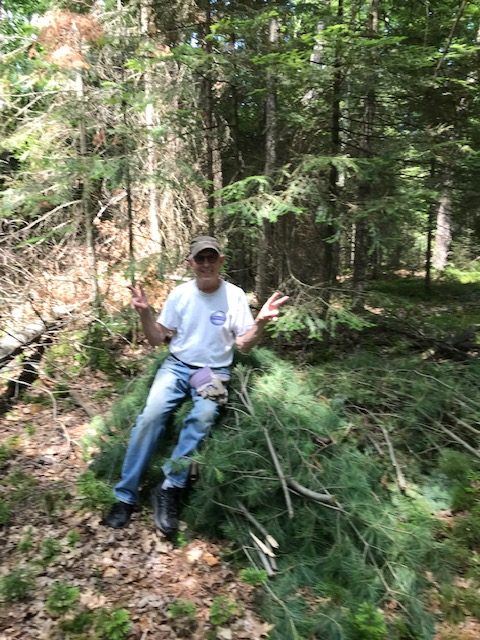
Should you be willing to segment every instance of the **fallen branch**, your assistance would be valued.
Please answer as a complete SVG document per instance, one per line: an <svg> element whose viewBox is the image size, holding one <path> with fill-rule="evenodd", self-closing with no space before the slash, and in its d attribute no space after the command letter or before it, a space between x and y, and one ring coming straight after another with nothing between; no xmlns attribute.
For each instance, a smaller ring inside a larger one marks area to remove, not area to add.
<svg viewBox="0 0 480 640"><path fill-rule="evenodd" d="M480 436L480 430L477 429L463 420L458 418L452 414L447 414L449 418L456 422L459 425L469 431L476 436Z"/></svg>
<svg viewBox="0 0 480 640"><path fill-rule="evenodd" d="M451 430L441 425L439 425L440 430L466 449L468 451L478 458L480 458L480 451L470 445L461 438Z"/></svg>
<svg viewBox="0 0 480 640"><path fill-rule="evenodd" d="M248 412L252 417L255 415L255 412L249 396L247 386L250 373L251 372L247 372L244 376L239 376L240 389L237 393Z"/></svg>
<svg viewBox="0 0 480 640"><path fill-rule="evenodd" d="M259 540L260 547L263 544L266 549L266 555L269 556L269 562L273 570L277 572L277 564L274 555L273 549L279 549L279 544L245 507L242 503L238 503L238 506L241 512L246 518L250 522L254 525L265 538L265 542L261 542L250 530L249 532L253 539Z"/></svg>
<svg viewBox="0 0 480 640"><path fill-rule="evenodd" d="M58 211L63 209L72 205L81 203L81 200L73 200L66 203L61 204L45 213L44 215L36 219L24 227L19 229L8 236L8 240L10 240L12 236L15 236L25 232L26 231L44 221L54 214Z"/></svg>
<svg viewBox="0 0 480 640"><path fill-rule="evenodd" d="M382 457L384 456L384 453L380 446L372 436L371 436L367 431L366 436L368 439L372 444L376 450L379 456Z"/></svg>
<svg viewBox="0 0 480 640"><path fill-rule="evenodd" d="M327 493L322 493L316 492L305 487L297 482L291 478L286 478L286 482L289 487L297 493L303 496L311 499L318 502L332 505L340 507L339 503L336 500L334 495Z"/></svg>
<svg viewBox="0 0 480 640"><path fill-rule="evenodd" d="M273 577L274 573L267 559L264 555L263 559L256 548L255 549L258 554L259 559L268 576L269 577ZM251 551L253 551L252 547L247 547L244 545L241 546L248 560L252 566L256 569L258 569L258 564L253 559Z"/></svg>
<svg viewBox="0 0 480 640"><path fill-rule="evenodd" d="M271 547L276 548L280 547L278 543L256 519L246 508L243 504L239 502L238 506L241 512L245 517L248 520L255 526L264 537L267 542Z"/></svg>
<svg viewBox="0 0 480 640"><path fill-rule="evenodd" d="M274 576L274 571L272 567L268 558L262 550L254 540L254 545L262 565L270 578Z"/></svg>
<svg viewBox="0 0 480 640"><path fill-rule="evenodd" d="M38 366L46 348L52 341L51 336L45 335L39 344L35 345L35 347L28 358L23 360L20 373L15 377L7 377L7 386L5 391L0 398L0 415L6 413L11 407L16 400L18 400L27 387L30 387L33 382L37 379L39 375Z"/></svg>
<svg viewBox="0 0 480 640"><path fill-rule="evenodd" d="M294 516L294 513L290 495L288 490L286 478L277 456L272 443L266 427L263 428L263 429L269 451L280 481L285 498L288 514L288 516L291 520Z"/></svg>
<svg viewBox="0 0 480 640"><path fill-rule="evenodd" d="M392 443L387 431L382 424L378 423L387 444L388 449L391 461L395 471L397 484L400 491L403 493L406 491L407 485L405 478L398 463Z"/></svg>
<svg viewBox="0 0 480 640"><path fill-rule="evenodd" d="M377 319L374 328L381 328L389 332L404 336L411 339L414 344L423 349L432 349L431 356L451 358L455 360L464 360L469 357L469 351L478 351L479 347L474 340L474 328L471 334L471 328L459 334L443 339L426 335L421 331L413 327L406 325L404 321L400 322L397 318L389 317L385 317Z"/></svg>
<svg viewBox="0 0 480 640"><path fill-rule="evenodd" d="M251 531L249 531L249 534L255 543L269 559L275 557L275 555L268 545L264 543Z"/></svg>
<svg viewBox="0 0 480 640"><path fill-rule="evenodd" d="M53 393L47 388L43 386L37 388L38 390L45 393L50 397L52 404L52 422L58 426L62 432L67 443L68 450L71 450L72 440L65 426L58 419L57 402ZM32 388L33 386L32 382L23 377L18 379L10 378L8 380L9 385L11 384L23 390L25 388ZM0 399L0 415L10 408L12 399L17 399L18 395L7 400L4 398ZM35 367L35 380L38 376L38 369ZM78 443L74 441L76 445Z"/></svg>
<svg viewBox="0 0 480 640"><path fill-rule="evenodd" d="M25 327L24 331L17 336L10 333L6 330L3 331L6 335L0 342L0 368L2 368L12 359L23 352L28 347L33 345L49 328L42 322L36 322Z"/></svg>
<svg viewBox="0 0 480 640"><path fill-rule="evenodd" d="M53 334L58 329L62 326L63 318L70 313L71 309L63 306L52 310L51 317L44 319L34 307L34 310L39 320L35 322L30 323L19 330L14 332L4 329L5 336L0 339L0 369L4 367L8 362L21 353L27 348L34 345L35 342L44 336Z"/></svg>
<svg viewBox="0 0 480 640"><path fill-rule="evenodd" d="M74 389L68 387L66 390L75 405L79 407L86 413L88 417L92 419L98 415L98 412L95 407L83 399L79 393ZM58 381L58 377L54 379Z"/></svg>

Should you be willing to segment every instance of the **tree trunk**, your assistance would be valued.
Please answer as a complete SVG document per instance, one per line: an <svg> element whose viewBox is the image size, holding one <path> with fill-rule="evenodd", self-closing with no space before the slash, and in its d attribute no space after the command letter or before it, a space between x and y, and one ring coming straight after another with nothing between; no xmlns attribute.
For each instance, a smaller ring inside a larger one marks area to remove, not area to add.
<svg viewBox="0 0 480 640"><path fill-rule="evenodd" d="M355 224L355 237L353 269L354 305L357 309L363 307L368 263L369 238L368 221L364 210L372 195L372 189L370 181L363 179L360 184L358 193L359 199L360 213ZM375 82L374 71L367 78L368 87L364 101L364 106L362 120L362 130L361 134L362 144L361 155L366 158L370 158L374 155L373 142L373 132L376 108ZM371 0L367 28L369 37L373 38L378 34L379 0ZM376 68L372 60L372 69Z"/></svg>
<svg viewBox="0 0 480 640"><path fill-rule="evenodd" d="M147 145L146 152L146 163L148 187L148 216L151 240L157 245L159 251L161 251L161 239L158 216L157 195L157 189L155 181L157 168L157 158L155 144L152 132L156 120L155 115L153 92L153 77L151 69L147 68L144 74L144 83L145 105L144 116L145 120ZM155 30L153 16L153 11L151 0L141 0L140 9L140 29L143 36L147 38L151 37Z"/></svg>
<svg viewBox="0 0 480 640"><path fill-rule="evenodd" d="M324 270L323 279L328 286L334 283L338 274L338 264L339 260L338 255L339 247L337 241L333 242L330 240L336 232L335 223L338 216L338 181L339 179L338 170L334 163L331 163L329 173L328 197L329 221L327 231L327 240L325 248ZM335 51L334 65L332 107L331 124L331 152L333 156L338 156L341 150L340 129L341 113L340 98L340 94L343 82L342 65L339 48L338 44ZM337 24L343 24L343 0L338 0L337 17Z"/></svg>
<svg viewBox="0 0 480 640"><path fill-rule="evenodd" d="M76 94L80 112L79 125L79 150L82 161L81 192L81 204L86 236L86 245L88 253L89 268L89 272L92 290L93 307L98 316L101 309L101 299L98 279L96 253L94 234L90 192L90 178L88 174L87 159L88 155L87 134L85 118L85 98L83 78L81 71L76 71L75 80Z"/></svg>
<svg viewBox="0 0 480 640"><path fill-rule="evenodd" d="M134 245L133 222L133 212L132 189L130 168L129 155L130 151L127 139L128 122L127 119L127 106L125 100L122 105L124 127L125 127L123 150L124 154L123 165L127 206L128 243L128 249L130 268L130 277L132 285L135 284L135 264Z"/></svg>
<svg viewBox="0 0 480 640"><path fill-rule="evenodd" d="M433 201L429 207L427 221L427 242L425 264L425 289L428 294L431 289L431 278L432 256L433 236L434 204ZM434 156L430 163L430 179L431 187L433 188L435 183L436 165Z"/></svg>
<svg viewBox="0 0 480 640"><path fill-rule="evenodd" d="M451 197L447 186L442 194L437 207L436 216L436 224L435 241L433 250L432 263L434 268L439 271L443 271L446 267L452 239L451 230Z"/></svg>
<svg viewBox="0 0 480 640"><path fill-rule="evenodd" d="M240 147L239 111L239 98L237 85L233 82L231 86L232 119L231 126L233 149L233 153L235 160L235 170L231 179L232 183L235 180L241 180L243 177L245 165ZM236 43L235 34L232 32L230 42L230 51L233 57L235 54L235 47Z"/></svg>
<svg viewBox="0 0 480 640"><path fill-rule="evenodd" d="M328 178L327 215L325 221L319 223L316 219L316 212L312 210L312 223L314 227L315 254L315 265L318 265L316 272L311 274L315 280L319 280L323 286L321 297L327 303L330 296L330 286L336 279L338 259L338 244L332 241L336 232L335 223L337 216L337 201L338 171L336 165L332 162L329 169ZM337 156L340 151L340 92L342 81L340 55L338 44L335 52L332 94L332 101L330 127L330 151L332 156ZM316 41L310 56L310 62L318 70L322 69L324 50L321 34L325 29L325 22L319 21L316 28L317 34ZM310 88L303 97L303 102L324 98L316 89ZM337 12L337 23L341 23L343 19L343 1L339 0ZM323 182L323 174L319 179Z"/></svg>
<svg viewBox="0 0 480 640"><path fill-rule="evenodd" d="M257 274L257 295L260 302L266 300L275 281L274 238L274 224L266 219L262 220L262 231L258 251ZM274 73L268 69L266 80L267 92L265 108L265 164L264 173L269 179L273 176L277 160L277 133L276 126L277 110L276 81ZM277 17L272 17L269 24L269 43L272 48L277 44L279 35L279 26Z"/></svg>
<svg viewBox="0 0 480 640"><path fill-rule="evenodd" d="M218 182L216 179L216 169L218 169L218 150L215 152L217 146L215 133L216 127L214 112L213 83L213 74L211 57L213 52L211 40L207 37L211 34L212 18L212 13L210 0L205 0L205 21L204 30L203 47L207 55L207 65L202 84L203 96L203 116L205 132L205 172L207 180L207 213L208 231L210 235L215 235L215 227L214 212L216 204L215 191L218 186Z"/></svg>

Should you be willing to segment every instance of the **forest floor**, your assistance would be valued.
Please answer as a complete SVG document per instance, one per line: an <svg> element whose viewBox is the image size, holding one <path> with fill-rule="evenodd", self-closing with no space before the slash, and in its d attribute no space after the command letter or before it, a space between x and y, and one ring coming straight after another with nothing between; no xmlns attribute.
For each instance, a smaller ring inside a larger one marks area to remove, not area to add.
<svg viewBox="0 0 480 640"><path fill-rule="evenodd" d="M66 397L59 401L54 412L45 391L52 381L40 380L38 384L3 417L3 428L0 434L0 504L9 504L8 512L0 510L2 542L0 549L0 574L13 577L0 602L0 640L50 640L76 638L159 640L192 639L255 640L268 637L273 626L259 619L255 611L255 589L240 580L230 566L221 559L226 549L221 545L198 538L175 545L156 531L148 507L134 514L130 526L122 530L112 530L101 525L102 513L83 498L77 481L88 468L84 440L91 430L91 420L86 411ZM114 392L103 372L90 373L76 380L75 395L99 415L108 412ZM480 637L480 623L470 615L456 624L444 623L439 628L435 640L453 639L476 640ZM219 604L221 613L214 613L221 623L211 624L212 613ZM73 598L71 588L79 590Z"/></svg>
<svg viewBox="0 0 480 640"><path fill-rule="evenodd" d="M68 640L72 639L109 640L174 640L187 637L193 640L258 640L269 637L273 625L261 619L256 611L260 593L223 559L232 551L226 543L194 537L190 530L183 529L174 545L155 530L149 506L135 513L129 527L114 531L101 525L103 496L96 495L95 479L87 489L80 484L89 468L92 415L105 416L120 394L112 377L75 361L78 343L84 349L79 333L65 331L44 359L50 359L36 383L1 418L0 451L0 640ZM399 323L390 323L382 332L377 326L362 335L362 354L370 341L377 343L381 358L372 361L376 367L411 352L415 344L419 362L431 358L450 358L451 345L444 340L426 340L435 327L445 335L478 325L478 296L466 307L464 294L460 301L443 301L423 307L414 296L408 304L393 302ZM434 640L477 640L480 636L480 616L476 617L478 597L473 604L462 596L476 591L478 582L460 570L452 582L450 595L433 582L427 601L439 620ZM145 355L142 344L134 348L124 340L121 327L112 339L113 351L109 355L129 379L135 379ZM350 364L343 365L339 348L330 373L324 374L340 386L342 365L353 376ZM372 313L387 317L384 301L385 291L375 293ZM442 513L448 521L447 528L453 529L455 518L461 523L462 513ZM467 548L474 565L479 549ZM421 331L406 331L414 318ZM359 375L365 389L369 384L359 367ZM344 348L360 353L358 343ZM55 371L50 377L44 373L52 364ZM394 292L397 296L402 282L395 284ZM319 385L328 396L328 384ZM403 380L405 397L410 391ZM463 374L461 361L456 376ZM477 361L478 349L470 356Z"/></svg>
<svg viewBox="0 0 480 640"><path fill-rule="evenodd" d="M89 509L78 493L77 479L87 468L82 442L91 421L84 411L68 402L60 403L55 416L42 391L31 390L26 400L19 401L5 416L0 437L0 501L3 505L0 554L1 574L11 579L3 584L4 603L0 603L0 640L23 639L88 638L157 640L183 638L259 639L267 636L271 626L261 621L253 611L254 588L240 581L229 566L222 561L222 547L198 538L175 546L154 529L150 511L135 513L130 526L122 530L112 530L101 525L101 512ZM87 400L108 393L108 383L100 373L77 380L76 386ZM109 401L104 399L94 405L99 414L108 409ZM128 637L123 633L130 622Z"/></svg>

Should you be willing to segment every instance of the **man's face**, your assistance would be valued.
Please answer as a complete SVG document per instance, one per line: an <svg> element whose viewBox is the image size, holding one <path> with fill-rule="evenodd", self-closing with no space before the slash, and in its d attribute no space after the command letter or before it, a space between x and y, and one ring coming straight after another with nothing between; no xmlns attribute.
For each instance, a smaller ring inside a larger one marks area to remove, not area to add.
<svg viewBox="0 0 480 640"><path fill-rule="evenodd" d="M220 255L212 249L205 249L189 260L190 266L194 272L200 289L204 288L207 290L210 288L216 288L218 285L219 273L224 261L224 256Z"/></svg>

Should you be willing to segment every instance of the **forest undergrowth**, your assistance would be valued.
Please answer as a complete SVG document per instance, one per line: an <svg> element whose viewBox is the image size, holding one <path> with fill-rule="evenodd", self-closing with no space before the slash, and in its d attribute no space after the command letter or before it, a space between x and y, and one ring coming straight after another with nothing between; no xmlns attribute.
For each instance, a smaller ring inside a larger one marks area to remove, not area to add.
<svg viewBox="0 0 480 640"><path fill-rule="evenodd" d="M477 307L478 285L439 284L427 298L416 280L377 283L369 295L368 312L354 327L341 326L324 341L310 339L303 330L286 326L266 346L236 360L228 409L195 460L200 474L185 497L182 515L185 525L177 541L177 550L194 543L199 537L221 547L223 560L252 587L256 612L272 627L268 636L273 640L305 639L338 640L474 640L480 633L480 560L478 555L480 523L479 402L477 393L480 370L475 330L480 321ZM73 352L68 336L50 349L50 358L64 361L65 375L80 375L94 365L115 385L114 400L108 411L94 418L82 440L82 454L90 466L76 477L77 501L98 514L112 498L111 486L117 478L131 424L143 404L154 371L166 353L139 358L140 348L120 356L118 338L127 327L120 323L114 331L97 331L81 354ZM148 490L161 476L161 468L187 405L178 412L169 439L161 446L144 483L141 532L150 527ZM4 512L22 509L3 480L2 501ZM194 625L198 610L182 600L179 618ZM230 621L235 619L235 600L216 604ZM229 637L224 627L209 624L210 637ZM2 578L2 599L8 600L10 574ZM3 464L17 444L2 443ZM92 634L101 623L96 618L88 622ZM468 334L469 348L462 350L460 338ZM64 637L87 637L70 630ZM62 598L75 597L66 590Z"/></svg>

